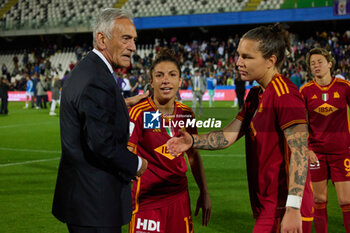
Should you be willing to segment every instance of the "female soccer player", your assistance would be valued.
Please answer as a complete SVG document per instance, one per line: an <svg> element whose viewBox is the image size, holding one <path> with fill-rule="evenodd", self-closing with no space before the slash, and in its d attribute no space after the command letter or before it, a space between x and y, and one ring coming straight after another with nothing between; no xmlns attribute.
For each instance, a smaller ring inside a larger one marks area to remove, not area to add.
<svg viewBox="0 0 350 233"><path fill-rule="evenodd" d="M301 95L293 83L279 73L279 69L285 57L285 52L290 46L288 34L280 25L264 26L253 29L244 34L238 46L239 57L237 64L242 80L247 81L257 81L260 85L251 89L242 109L231 123L222 130L210 132L203 135L191 135L186 132L181 132L181 137L174 137L167 143L169 152L174 155L191 148L214 150L228 147L245 133L246 149L247 172L251 204L254 216L256 220L253 231L254 233L269 232L280 232L284 233L297 232L308 233L311 229L313 196L310 187L310 178L308 172L307 126L305 105Z"/></svg>
<svg viewBox="0 0 350 233"><path fill-rule="evenodd" d="M313 48L307 55L307 63L311 71L314 76L314 80L303 86L300 90L305 100L308 113L309 129L309 144L311 167L310 165L312 183L314 188L315 214L314 224L317 233L323 233L327 232L327 212L328 180L329 176L334 183L338 197L338 201L343 213L343 219L346 232L350 233L350 140L348 108L350 104L350 82L337 78L331 77L331 71L335 65L335 61L330 52L321 48Z"/></svg>
<svg viewBox="0 0 350 233"><path fill-rule="evenodd" d="M133 200L133 216L129 228L129 233L140 232L187 233L193 232L193 228L186 173L187 167L184 156L176 157L169 153L165 143L182 128L187 130L191 133L197 133L197 129L185 125L195 117L190 108L175 100L176 94L181 84L181 70L172 50L161 50L152 64L150 70L150 81L154 95L131 108L129 112L130 120L130 130L129 149L148 161L148 169L138 180L133 182L132 194ZM191 147L186 153L195 179L200 190L200 194L197 203L195 216L202 207L202 223L205 227L209 222L211 211L211 205L203 167L199 152Z"/></svg>

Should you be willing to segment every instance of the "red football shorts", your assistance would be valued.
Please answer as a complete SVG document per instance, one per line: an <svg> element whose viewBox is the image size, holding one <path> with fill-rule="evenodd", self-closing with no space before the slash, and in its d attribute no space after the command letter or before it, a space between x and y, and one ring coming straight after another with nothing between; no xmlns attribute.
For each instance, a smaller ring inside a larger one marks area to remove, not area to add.
<svg viewBox="0 0 350 233"><path fill-rule="evenodd" d="M129 225L129 233L189 233L193 233L193 225L190 206L190 201L189 196L187 191L179 199L170 205L162 208L142 210L138 212L133 214L132 219Z"/></svg>
<svg viewBox="0 0 350 233"><path fill-rule="evenodd" d="M350 181L350 154L342 155L329 155L316 153L317 157L318 157L319 163L316 165L310 165L311 177L312 182L320 182L320 181L329 179L329 178L334 182Z"/></svg>

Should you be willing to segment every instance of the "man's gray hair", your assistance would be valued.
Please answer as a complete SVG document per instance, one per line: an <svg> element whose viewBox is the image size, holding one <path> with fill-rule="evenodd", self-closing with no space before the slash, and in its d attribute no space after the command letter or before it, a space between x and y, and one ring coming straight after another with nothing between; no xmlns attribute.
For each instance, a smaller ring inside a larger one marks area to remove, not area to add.
<svg viewBox="0 0 350 233"><path fill-rule="evenodd" d="M133 17L132 13L126 10L118 8L104 8L99 14L96 18L94 22L93 29L93 44L95 47L96 43L96 36L98 32L101 32L106 35L108 39L112 39L112 33L114 25L116 19L125 18L129 19L132 21Z"/></svg>

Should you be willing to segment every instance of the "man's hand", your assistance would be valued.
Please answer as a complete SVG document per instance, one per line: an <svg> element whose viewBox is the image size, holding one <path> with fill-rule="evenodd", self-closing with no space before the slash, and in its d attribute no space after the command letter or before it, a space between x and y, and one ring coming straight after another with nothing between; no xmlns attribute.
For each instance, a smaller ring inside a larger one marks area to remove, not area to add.
<svg viewBox="0 0 350 233"><path fill-rule="evenodd" d="M191 135L185 131L181 130L179 130L180 135L176 137L174 137L168 140L167 144L167 148L169 153L176 157L183 152L184 152L191 148L191 147L193 143L193 139Z"/></svg>
<svg viewBox="0 0 350 233"><path fill-rule="evenodd" d="M148 161L145 159L141 157L142 161L142 164L140 169L137 173L136 176L139 177L146 171L148 165Z"/></svg>
<svg viewBox="0 0 350 233"><path fill-rule="evenodd" d="M283 217L281 225L281 233L302 233L302 219L301 214L299 209L296 209L292 207L286 207L286 211Z"/></svg>
<svg viewBox="0 0 350 233"><path fill-rule="evenodd" d="M137 95L132 97L126 98L125 101L127 108L129 108L133 106L145 98L147 98L149 94L149 91L148 90L142 94Z"/></svg>
<svg viewBox="0 0 350 233"><path fill-rule="evenodd" d="M203 193L201 191L197 201L195 213L194 215L197 216L200 208L201 210L202 208L202 224L203 226L207 226L209 222L211 214L211 202L209 197L209 193Z"/></svg>

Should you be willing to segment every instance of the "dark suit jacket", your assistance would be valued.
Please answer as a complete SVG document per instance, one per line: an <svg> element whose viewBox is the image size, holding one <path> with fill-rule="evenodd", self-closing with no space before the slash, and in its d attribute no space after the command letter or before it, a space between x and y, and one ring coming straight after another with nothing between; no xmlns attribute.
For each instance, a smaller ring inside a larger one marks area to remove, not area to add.
<svg viewBox="0 0 350 233"><path fill-rule="evenodd" d="M129 222L131 217L131 199L130 180L137 174L138 158L127 149L129 133L129 116L124 100L116 83L106 64L94 53L90 52L72 71L64 83L61 101L60 114L61 138L62 155L59 168L53 204L53 214L60 220L67 223L81 226L112 227L120 226Z"/></svg>

